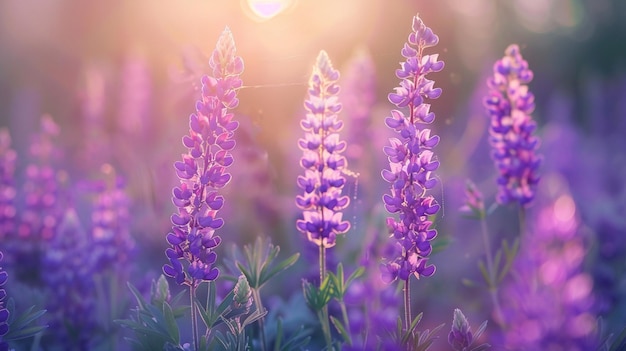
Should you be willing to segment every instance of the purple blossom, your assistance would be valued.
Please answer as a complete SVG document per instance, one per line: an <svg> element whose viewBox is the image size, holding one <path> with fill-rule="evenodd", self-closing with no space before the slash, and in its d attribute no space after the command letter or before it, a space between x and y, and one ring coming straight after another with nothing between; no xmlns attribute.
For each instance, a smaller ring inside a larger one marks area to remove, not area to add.
<svg viewBox="0 0 626 351"><path fill-rule="evenodd" d="M222 188L231 180L231 175L225 171L233 162L231 151L235 146L233 135L239 124L232 120L233 115L229 110L238 106L237 91L243 85L240 76L244 67L242 58L237 56L233 38L230 31L227 27L220 37L210 59L209 64L212 69L212 76L202 76L202 99L196 103L196 112L189 117L190 134L183 137L183 145L188 148L188 153L182 156L182 160L174 164L181 185L174 187L172 200L179 212L172 215L171 220L173 227L166 239L171 246L165 251L170 263L163 266L164 274L174 278L178 284L190 285L193 289L202 281L216 280L220 271L214 266L217 257L214 249L222 241L214 232L223 226L224 221L216 215L223 205L225 199L216 191ZM186 260L189 264L185 271L180 260Z"/></svg>
<svg viewBox="0 0 626 351"><path fill-rule="evenodd" d="M8 350L8 346L7 343L2 341L3 336L7 334L9 329L8 320L9 316L9 312L6 307L5 302L7 294L4 288L3 288L6 283L8 276L7 272L3 270L2 266L0 266L0 350ZM3 254L0 250L0 263L3 258Z"/></svg>
<svg viewBox="0 0 626 351"><path fill-rule="evenodd" d="M47 306L50 328L56 332L50 336L70 350L72 346L78 349L90 349L90 344L96 327L95 308L95 290L93 278L94 268L90 260L92 252L90 243L82 225L75 210L70 208L66 210L57 228L57 232L50 241L43 257L41 275L47 291Z"/></svg>
<svg viewBox="0 0 626 351"><path fill-rule="evenodd" d="M350 332L353 343L352 347L343 346L343 350L388 350L401 349L402 345L398 345L388 336L395 330L398 316L398 310L401 304L402 300L395 287L386 283L379 274L377 258L385 247L384 242L386 238L382 237L383 232L374 229L373 238L368 240L365 244L358 263L365 268L365 276L352 282L348 288L345 299L350 319Z"/></svg>
<svg viewBox="0 0 626 351"><path fill-rule="evenodd" d="M460 209L461 212L467 215L473 215L479 218L483 218L485 215L485 211L484 200L483 195L473 182L469 181L466 182L465 197L465 203Z"/></svg>
<svg viewBox="0 0 626 351"><path fill-rule="evenodd" d="M126 266L130 259L130 255L134 245L134 241L130 234L130 215L129 210L130 204L130 200L125 190L124 180L118 177L112 187L105 187L95 196L92 214L92 231L91 236L93 247L93 253L92 257L95 267L102 272L108 269L118 270L125 270ZM117 272L118 276L123 272Z"/></svg>
<svg viewBox="0 0 626 351"><path fill-rule="evenodd" d="M59 221L60 214L57 206L59 193L58 179L54 161L59 158L60 152L53 142L60 132L58 126L49 115L44 115L41 120L41 131L35 135L30 146L31 163L26 166L26 178L23 188L24 208L22 212L18 232L19 237L24 238L50 240L53 236Z"/></svg>
<svg viewBox="0 0 626 351"><path fill-rule="evenodd" d="M587 350L596 349L597 341L594 337L594 329L596 325L596 316L591 313L594 301L592 277L584 271L585 256L588 249L583 236L584 230L578 217L578 210L566 184L558 174L548 174L546 179L550 186L549 197L545 203L542 198L535 220L521 246L521 250L515 263L516 279L503 286L502 293L505 324L509 327L505 330L504 343L512 350Z"/></svg>
<svg viewBox="0 0 626 351"><path fill-rule="evenodd" d="M1 129L0 132L0 238L4 238L13 233L14 233L16 225L16 211L15 202L16 192L14 176L17 156L16 152L11 147L11 137L7 129Z"/></svg>
<svg viewBox="0 0 626 351"><path fill-rule="evenodd" d="M299 139L298 145L303 152L300 164L305 171L304 175L297 178L298 187L305 193L296 197L296 205L303 210L303 218L296 221L297 227L310 241L323 248L333 247L336 242L336 236L345 233L350 227L350 223L342 219L342 210L346 208L349 203L349 197L340 195L345 182L342 172L346 167L348 161L340 154L346 150L346 142L340 140L337 133L343 126L343 122L338 119L338 113L342 107L338 100L339 87L337 83L339 76L339 72L333 68L326 52L320 51L309 82L308 97L304 103L307 112L305 117L300 123L305 132L304 138Z"/></svg>
<svg viewBox="0 0 626 351"><path fill-rule="evenodd" d="M390 214L398 213L399 218L389 217L386 222L390 235L389 247L384 257L387 261L382 270L386 280L392 281L396 279L407 280L411 274L417 276L431 276L434 272L436 267L427 264L428 257L432 249L431 242L437 234L427 216L435 215L440 207L432 195L426 193L438 183L432 173L438 169L439 163L432 150L439 143L439 137L431 134L431 129L421 128L421 124L431 124L436 116L429 110L431 106L424 101L438 98L442 92L440 88L434 88L434 82L426 78L428 73L441 71L445 64L438 60L438 54L424 55L423 50L438 43L438 37L416 15L413 19L412 31L401 52L406 60L396 72L396 76L401 79L400 85L389 96L389 101L398 106L385 121L386 125L397 133L398 137L389 139L389 145L383 148L389 160L389 169L382 170L382 176L391 186L390 193L383 195L384 206Z"/></svg>
<svg viewBox="0 0 626 351"><path fill-rule="evenodd" d="M493 149L492 157L499 173L497 181L498 187L497 201L502 204L513 202L518 202L522 205L527 205L532 201L539 178L537 172L541 159L535 154L540 141L533 134L537 126L530 116L534 109L534 96L528 89L527 84L533 79L533 73L528 67L528 63L522 58L518 45L510 45L505 52L505 56L494 64L493 70L494 76L488 79L487 84L490 89L489 96L485 99L484 104L491 118L490 133L489 141Z"/></svg>

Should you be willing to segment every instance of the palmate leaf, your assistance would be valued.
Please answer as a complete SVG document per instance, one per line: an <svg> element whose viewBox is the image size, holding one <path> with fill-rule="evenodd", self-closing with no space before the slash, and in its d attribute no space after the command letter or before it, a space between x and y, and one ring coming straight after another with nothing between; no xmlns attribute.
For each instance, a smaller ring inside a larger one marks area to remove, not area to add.
<svg viewBox="0 0 626 351"><path fill-rule="evenodd" d="M303 288L305 299L307 303L313 310L317 312L322 310L330 301L332 297L332 292L333 286L330 280L330 275L327 275L319 288L312 284L307 281L303 281Z"/></svg>
<svg viewBox="0 0 626 351"><path fill-rule="evenodd" d="M342 302L348 289L350 284L356 279L363 275L365 271L364 267L360 267L351 274L348 279L344 281L344 272L342 263L337 264L337 275L332 272L328 272L328 277L330 285L330 290L332 297Z"/></svg>
<svg viewBox="0 0 626 351"><path fill-rule="evenodd" d="M152 297L149 304L137 289L132 284L128 284L129 288L134 296L137 303L137 307L130 319L116 320L114 322L133 331L135 337L129 339L136 346L135 349L147 350L164 349L167 344L176 345L180 344L180 332L176 319L181 317L190 306L184 306L179 308L173 309L170 304L165 299ZM157 290L159 295L165 297L163 289L152 290L153 296ZM182 295L180 294L171 300L178 301Z"/></svg>
<svg viewBox="0 0 626 351"><path fill-rule="evenodd" d="M207 328L211 329L216 326L223 322L223 317L231 311L231 305L233 301L234 295L232 290L221 302L216 308L215 305L215 297L214 293L209 292L209 299L210 301L206 309L199 300L195 298L195 305L199 312L201 318Z"/></svg>
<svg viewBox="0 0 626 351"><path fill-rule="evenodd" d="M402 318L398 315L395 331L391 332L389 337L400 347L406 350L417 351L424 351L428 350L434 341L438 338L437 334L445 324L442 324L436 327L432 330L427 329L421 332L417 331L417 327L422 318L423 313L419 313L412 321L408 330L404 330Z"/></svg>
<svg viewBox="0 0 626 351"><path fill-rule="evenodd" d="M31 324L37 320L46 313L46 310L35 310L35 305L31 306L19 315L16 316L15 303L12 297L7 302L7 309L9 312L9 316L8 323L10 327L8 333L3 336L3 340L8 341L12 341L32 337L46 329L49 326L32 326Z"/></svg>
<svg viewBox="0 0 626 351"><path fill-rule="evenodd" d="M244 256L245 262L234 261L237 267L246 278L253 289L259 289L268 281L278 274L293 265L299 258L300 254L297 253L278 263L274 263L280 251L280 247L272 244L261 237L257 238L252 246L248 245L244 245Z"/></svg>

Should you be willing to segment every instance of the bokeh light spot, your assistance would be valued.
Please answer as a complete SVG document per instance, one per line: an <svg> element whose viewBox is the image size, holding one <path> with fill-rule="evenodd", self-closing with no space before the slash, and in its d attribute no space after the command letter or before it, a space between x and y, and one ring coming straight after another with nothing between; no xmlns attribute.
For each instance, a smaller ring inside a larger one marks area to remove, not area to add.
<svg viewBox="0 0 626 351"><path fill-rule="evenodd" d="M573 199L568 195L561 195L556 201L554 205L554 214L557 220L563 222L567 222L571 221L574 215L575 211L575 205Z"/></svg>
<svg viewBox="0 0 626 351"><path fill-rule="evenodd" d="M268 20L276 16L288 8L291 4L293 0L246 0L247 6L256 20Z"/></svg>

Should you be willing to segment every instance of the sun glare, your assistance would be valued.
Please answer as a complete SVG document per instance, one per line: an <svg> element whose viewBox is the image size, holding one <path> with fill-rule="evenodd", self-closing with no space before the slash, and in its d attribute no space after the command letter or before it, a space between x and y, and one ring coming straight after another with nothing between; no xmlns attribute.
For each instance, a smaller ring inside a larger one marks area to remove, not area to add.
<svg viewBox="0 0 626 351"><path fill-rule="evenodd" d="M268 20L276 16L285 10L292 4L293 0L246 0L248 10L251 10L251 15L257 20L263 21Z"/></svg>

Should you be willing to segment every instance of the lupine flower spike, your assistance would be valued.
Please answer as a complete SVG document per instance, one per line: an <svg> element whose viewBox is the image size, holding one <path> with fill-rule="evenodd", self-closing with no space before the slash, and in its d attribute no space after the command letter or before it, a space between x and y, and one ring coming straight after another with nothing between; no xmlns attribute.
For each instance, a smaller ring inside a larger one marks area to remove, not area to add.
<svg viewBox="0 0 626 351"><path fill-rule="evenodd" d="M350 227L350 222L342 220L342 210L349 205L349 197L340 195L346 180L341 173L347 166L346 158L340 154L346 150L346 141L340 141L338 132L342 129L344 123L337 118L342 106L338 101L339 87L337 83L340 73L334 69L326 52L322 50L318 56L309 81L308 96L304 103L307 113L301 124L306 136L298 141L299 146L303 153L300 164L305 171L304 176L297 177L297 184L304 194L296 196L296 204L303 212L303 218L296 221L296 225L299 231L306 235L308 240L319 246L320 288L326 277L326 249L335 246L337 235L346 233ZM318 311L318 313L327 346L330 350L332 342L328 317L328 307L325 303Z"/></svg>
<svg viewBox="0 0 626 351"><path fill-rule="evenodd" d="M300 126L306 131L304 138L299 140L299 147L304 152L299 164L306 170L304 176L299 176L297 180L298 187L304 191L303 195L297 195L296 202L299 208L303 210L303 219L297 220L297 228L307 236L308 240L323 248L329 248L335 245L337 235L345 233L350 228L350 222L342 220L342 211L349 203L349 197L340 195L346 179L341 175L347 164L346 158L340 154L346 149L346 141L340 141L338 131L343 127L343 122L338 119L338 113L342 107L336 98L340 87L336 84L340 73L333 68L326 52L321 51L317 58L309 84L309 96L305 102L307 113Z"/></svg>
<svg viewBox="0 0 626 351"><path fill-rule="evenodd" d="M430 228L432 222L428 221L428 216L438 213L439 206L433 196L426 193L438 183L432 174L440 167L432 150L439 142L439 137L431 134L431 130L420 125L433 123L435 117L434 113L429 111L430 105L425 103L426 99L437 99L441 94L441 89L433 86L434 82L426 78L427 73L442 71L444 63L438 60L438 55L424 55L423 50L438 43L438 37L417 17L413 19L413 30L401 53L407 59L396 72L396 76L402 80L394 93L389 94L389 101L398 106L385 121L386 125L398 133L399 138L390 138L390 144L383 149L389 160L390 168L382 170L382 177L391 184L391 191L383 197L385 207L389 213L399 213L399 219L388 217L387 223L391 238L397 249L396 254L388 257L387 269L392 280L399 278L406 281L413 273L416 277L432 275L435 270L434 266L425 264L432 249L430 242L436 235L436 230Z"/></svg>
<svg viewBox="0 0 626 351"><path fill-rule="evenodd" d="M30 146L30 154L33 160L26 168L26 179L23 186L24 196L24 209L21 215L21 220L18 231L20 238L28 238L50 240L54 234L61 215L57 207L59 188L57 173L53 164L60 158L60 150L56 147L54 141L61 131L50 115L43 115L41 121L41 131L35 135Z"/></svg>
<svg viewBox="0 0 626 351"><path fill-rule="evenodd" d="M4 128L0 130L0 238L4 238L15 231L16 221L16 211L15 202L16 192L14 176L16 166L17 154L11 147L11 137L8 130Z"/></svg>
<svg viewBox="0 0 626 351"><path fill-rule="evenodd" d="M537 125L530 116L534 109L534 96L528 89L527 84L533 79L533 73L528 67L528 63L523 58L517 45L510 45L505 52L505 56L494 64L493 71L494 75L487 82L490 91L489 96L485 99L484 104L491 118L489 141L493 149L492 157L499 174L497 181L498 189L497 201L502 204L517 202L524 206L530 203L534 197L536 186L539 180L537 172L541 159L535 154L539 144L538 138L533 135Z"/></svg>
<svg viewBox="0 0 626 351"><path fill-rule="evenodd" d="M232 120L233 114L229 111L238 105L237 93L242 84L240 77L244 67L242 58L237 56L232 33L227 27L221 35L208 63L212 69L212 76L202 76L202 99L196 103L196 112L189 117L190 134L183 137L183 144L189 151L174 165L181 184L173 189L173 202L179 211L171 216L172 231L167 235L167 241L172 246L165 251L170 263L163 266L164 274L174 278L178 284L188 285L194 289L201 281L212 281L218 277L219 271L214 265L217 257L214 249L222 239L214 233L223 226L224 221L216 215L223 205L225 199L217 192L231 180L231 175L225 171L233 162L231 151L235 146L233 135L239 124ZM189 262L187 268L183 267L181 260Z"/></svg>
<svg viewBox="0 0 626 351"><path fill-rule="evenodd" d="M438 98L443 91L439 88L434 88L434 81L425 78L429 73L441 71L445 64L438 60L438 54L425 55L424 50L437 44L439 39L422 21L419 17L414 16L412 26L412 30L401 52L406 60L396 72L396 76L401 79L400 84L387 98L397 107L385 121L386 125L398 133L398 138L390 138L389 145L384 147L384 152L388 156L389 168L382 171L382 177L391 185L389 193L383 196L385 208L390 214L398 214L398 217L388 217L387 224L390 234L389 249L385 256L386 262L382 269L385 280L392 281L398 278L405 281L407 291L410 276L431 276L435 271L435 266L426 264L432 249L431 242L438 232L431 228L432 222L428 220L428 216L435 215L441 207L428 191L436 186L437 182L432 173L438 169L439 163L432 150L439 143L439 137L431 134L431 130L421 125L433 123L435 115L426 101ZM409 310L408 292L405 290L405 309ZM408 328L410 313L405 313L405 322Z"/></svg>

